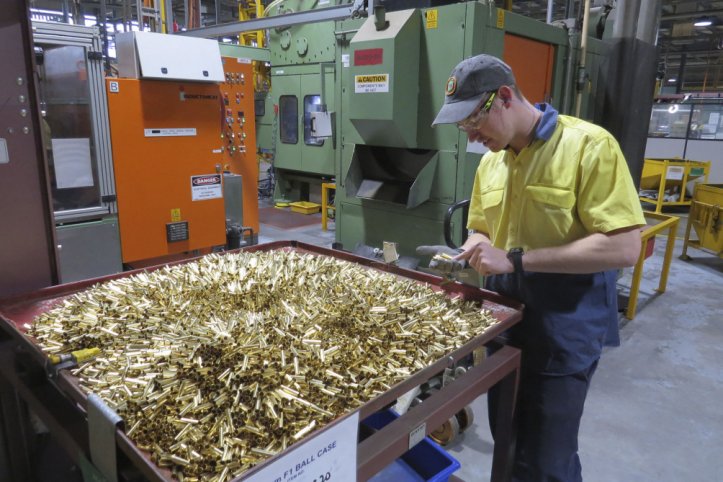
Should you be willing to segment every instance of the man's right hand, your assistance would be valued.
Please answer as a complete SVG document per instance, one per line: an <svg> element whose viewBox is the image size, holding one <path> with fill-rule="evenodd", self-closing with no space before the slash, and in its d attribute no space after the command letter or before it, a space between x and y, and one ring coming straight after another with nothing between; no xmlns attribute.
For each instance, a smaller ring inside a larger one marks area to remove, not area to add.
<svg viewBox="0 0 723 482"><path fill-rule="evenodd" d="M483 241L468 247L460 257L460 261L464 260L466 262L481 275L486 276L514 272L514 267L508 258L506 251L495 247L487 242Z"/></svg>

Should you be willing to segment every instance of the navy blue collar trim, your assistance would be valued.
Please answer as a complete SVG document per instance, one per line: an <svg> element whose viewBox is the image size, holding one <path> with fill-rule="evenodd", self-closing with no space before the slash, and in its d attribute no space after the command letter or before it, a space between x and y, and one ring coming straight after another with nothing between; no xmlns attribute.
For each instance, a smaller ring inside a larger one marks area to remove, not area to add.
<svg viewBox="0 0 723 482"><path fill-rule="evenodd" d="M540 139L546 141L550 139L557 125L558 111L548 103L539 103L534 106L543 113L535 132L535 139Z"/></svg>

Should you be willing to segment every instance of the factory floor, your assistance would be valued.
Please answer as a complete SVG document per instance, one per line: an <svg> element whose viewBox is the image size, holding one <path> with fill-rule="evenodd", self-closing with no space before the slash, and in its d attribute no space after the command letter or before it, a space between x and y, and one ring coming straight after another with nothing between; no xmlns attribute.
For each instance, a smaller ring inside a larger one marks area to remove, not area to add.
<svg viewBox="0 0 723 482"><path fill-rule="evenodd" d="M589 482L636 482L723 481L723 418L720 406L723 394L723 260L709 253L690 248L687 253L694 259L688 262L680 260L687 216L684 212L674 214L681 217L666 293L656 293L667 238L658 235L653 255L645 261L636 314L633 320L620 317L622 343L620 347L606 349L593 379L586 405L579 440L584 479ZM482 396L472 403L476 424L446 448L463 466L455 475L468 482L489 480L492 444L486 417L486 397ZM325 233L316 225L286 230L262 225L259 238L261 242L284 239L292 239L327 247L334 241L334 223ZM625 269L619 281L620 293L628 293L633 269Z"/></svg>

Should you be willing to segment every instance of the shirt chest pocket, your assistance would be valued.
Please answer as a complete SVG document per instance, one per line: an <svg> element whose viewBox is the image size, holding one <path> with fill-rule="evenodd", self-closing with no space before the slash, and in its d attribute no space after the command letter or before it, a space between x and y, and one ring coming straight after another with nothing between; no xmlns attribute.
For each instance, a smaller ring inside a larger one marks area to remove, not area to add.
<svg viewBox="0 0 723 482"><path fill-rule="evenodd" d="M530 185L525 187L524 218L537 233L545 233L545 245L554 246L568 241L574 221L574 208L576 201L575 193L569 189L550 186Z"/></svg>
<svg viewBox="0 0 723 482"><path fill-rule="evenodd" d="M494 236L495 226L499 220L501 213L504 188L498 188L482 192L479 196L479 204L484 214L484 217L487 223L490 235Z"/></svg>
<svg viewBox="0 0 723 482"><path fill-rule="evenodd" d="M546 205L550 208L556 208L570 210L575 204L576 197L573 191L563 188L547 186L530 185L525 187L525 191L529 199L538 204Z"/></svg>

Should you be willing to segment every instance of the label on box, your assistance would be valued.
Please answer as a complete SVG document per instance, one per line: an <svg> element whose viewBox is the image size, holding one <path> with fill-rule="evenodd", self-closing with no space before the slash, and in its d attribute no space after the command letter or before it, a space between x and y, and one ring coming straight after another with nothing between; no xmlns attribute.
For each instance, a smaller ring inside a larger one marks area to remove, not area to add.
<svg viewBox="0 0 723 482"><path fill-rule="evenodd" d="M684 175L684 167L676 166L669 166L667 169L666 180L682 180Z"/></svg>
<svg viewBox="0 0 723 482"><path fill-rule="evenodd" d="M188 221L182 221L178 222L167 223L166 226L167 242L172 243L170 242L187 241L189 238Z"/></svg>
<svg viewBox="0 0 723 482"><path fill-rule="evenodd" d="M353 482L357 480L357 457L358 411L341 422L325 431L304 441L299 447L295 448L255 474L247 478L244 482Z"/></svg>
<svg viewBox="0 0 723 482"><path fill-rule="evenodd" d="M144 133L145 137L173 137L196 136L197 134L196 128L150 128L148 129L144 129Z"/></svg>
<svg viewBox="0 0 723 482"><path fill-rule="evenodd" d="M222 193L221 176L217 174L213 174L209 175L205 175L191 176L192 201L206 200L209 199L222 198Z"/></svg>
<svg viewBox="0 0 723 482"><path fill-rule="evenodd" d="M415 446L419 443L425 438L426 434L426 423L422 423L422 424L418 426L409 433L409 450Z"/></svg>

